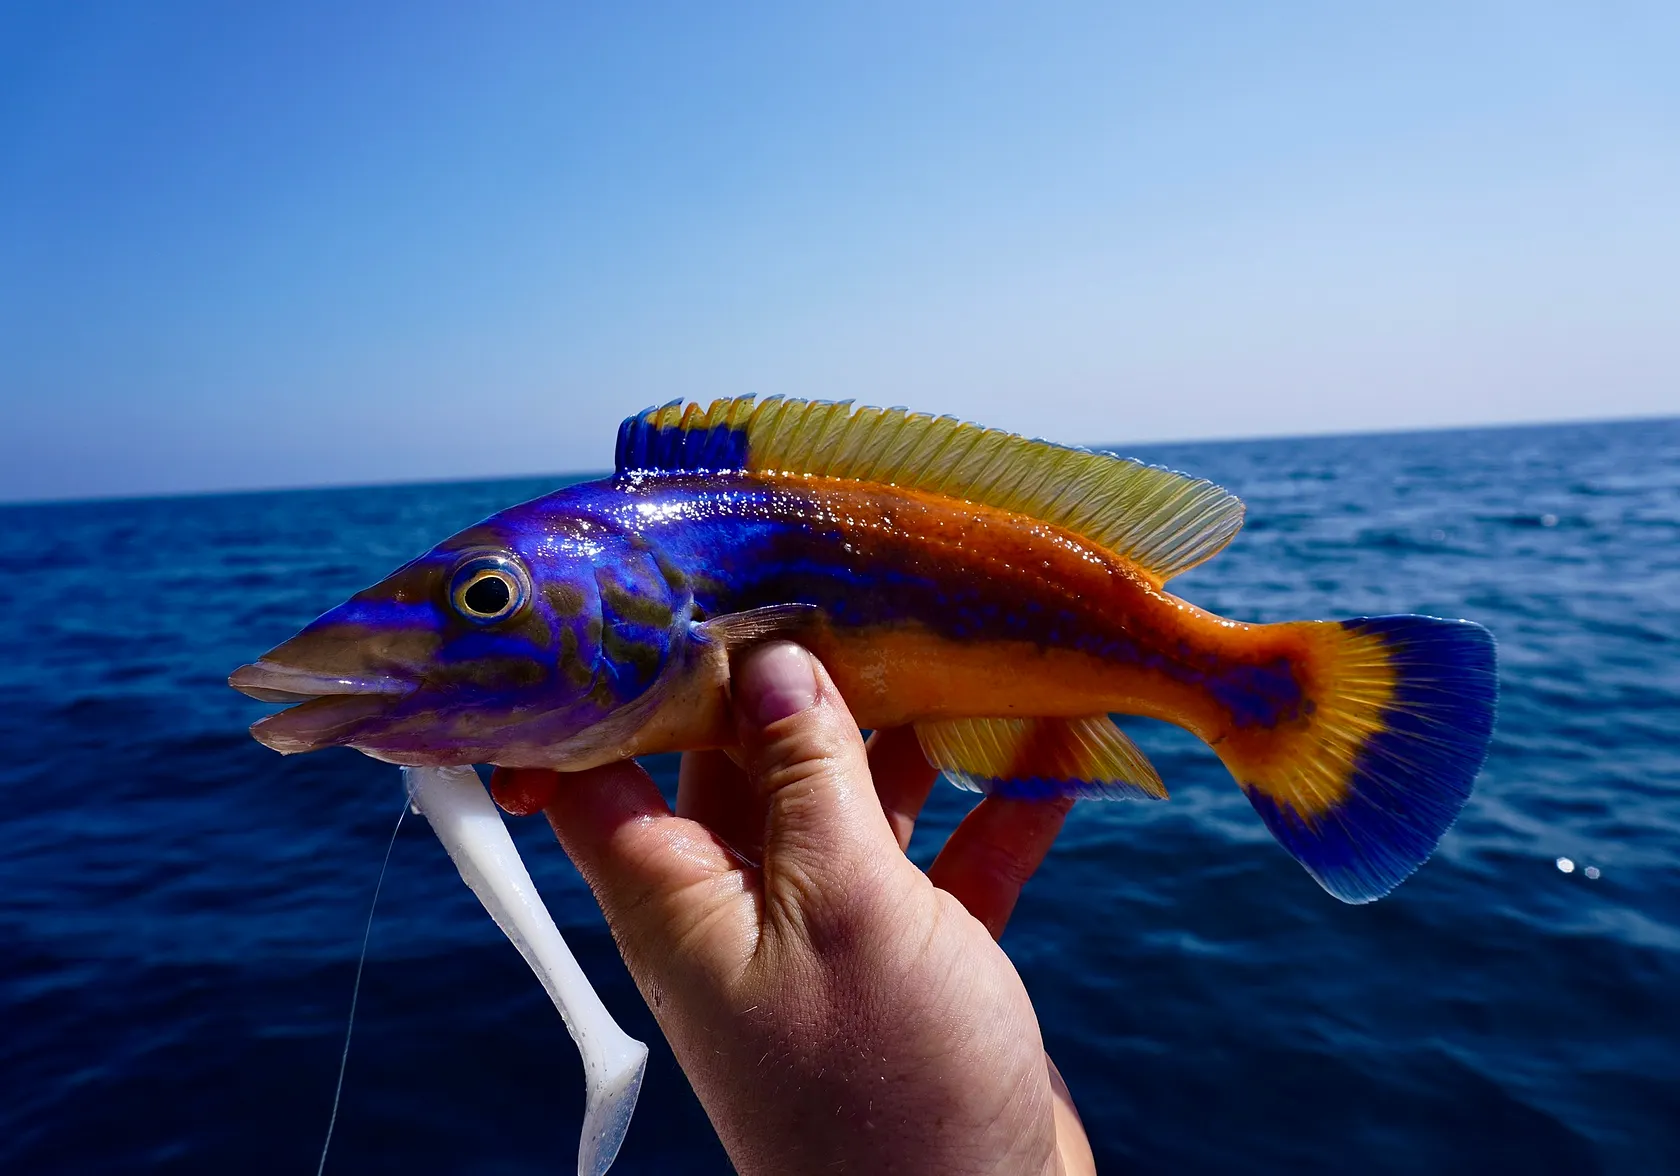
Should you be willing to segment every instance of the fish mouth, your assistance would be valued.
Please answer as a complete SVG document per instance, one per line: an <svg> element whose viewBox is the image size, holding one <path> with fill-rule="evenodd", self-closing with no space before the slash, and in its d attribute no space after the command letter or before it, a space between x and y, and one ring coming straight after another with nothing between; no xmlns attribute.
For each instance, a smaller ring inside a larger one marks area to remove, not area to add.
<svg viewBox="0 0 1680 1176"><path fill-rule="evenodd" d="M259 701L289 703L302 703L330 696L394 696L411 693L412 684L386 676L360 677L316 672L260 659L234 671L227 681L231 687Z"/></svg>
<svg viewBox="0 0 1680 1176"><path fill-rule="evenodd" d="M261 743L286 755L348 742L369 720L386 714L415 688L411 683L385 676L351 676L316 672L261 659L236 670L228 679L229 686L259 701L294 704L257 722L251 728L251 734Z"/></svg>

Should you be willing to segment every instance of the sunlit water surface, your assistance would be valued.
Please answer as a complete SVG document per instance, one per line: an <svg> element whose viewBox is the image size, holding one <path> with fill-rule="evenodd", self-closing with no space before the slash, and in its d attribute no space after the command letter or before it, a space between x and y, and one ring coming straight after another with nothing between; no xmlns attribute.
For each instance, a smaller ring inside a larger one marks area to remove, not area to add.
<svg viewBox="0 0 1680 1176"><path fill-rule="evenodd" d="M1410 611L1478 619L1500 640L1502 705L1492 756L1466 811L1431 863L1386 901L1359 909L1334 902L1275 846L1211 753L1180 731L1130 723L1174 793L1171 804L1083 804L1021 903L1004 942L1038 1004L1048 1045L1078 1099L1104 1171L1333 1172L1674 1172L1680 1155L1680 421L1148 448L1139 455L1218 480L1248 500L1249 525L1223 555L1175 582L1176 591L1227 616L1260 621ZM558 484L526 481L0 508L0 790L0 1170L13 1171L311 1172L329 1109L362 921L400 797L396 770L343 751L281 760L244 734L265 708L226 689L225 675L324 609L465 524ZM375 926L331 1172L553 1173L572 1166L583 1097L578 1057L537 984L462 885L421 820L402 829ZM556 916L611 1009L655 1050L641 1106L620 1163L624 1172L727 1172L723 1153L611 947L598 912L539 820L514 830ZM924 864L973 798L937 790L912 851ZM675 762L650 763L669 787Z"/></svg>

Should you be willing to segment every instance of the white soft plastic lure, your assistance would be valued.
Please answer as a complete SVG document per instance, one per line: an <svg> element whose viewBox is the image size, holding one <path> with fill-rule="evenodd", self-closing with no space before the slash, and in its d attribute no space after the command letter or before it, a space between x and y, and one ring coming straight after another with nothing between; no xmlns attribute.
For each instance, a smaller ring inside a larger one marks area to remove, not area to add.
<svg viewBox="0 0 1680 1176"><path fill-rule="evenodd" d="M537 892L496 807L473 767L404 767L405 782L414 807L428 820L471 890L535 972L557 1008L582 1056L586 1082L586 1106L577 1164L578 1176L603 1176L612 1165L627 1131L643 1079L648 1051L646 1045L628 1036L614 1021L579 966Z"/></svg>

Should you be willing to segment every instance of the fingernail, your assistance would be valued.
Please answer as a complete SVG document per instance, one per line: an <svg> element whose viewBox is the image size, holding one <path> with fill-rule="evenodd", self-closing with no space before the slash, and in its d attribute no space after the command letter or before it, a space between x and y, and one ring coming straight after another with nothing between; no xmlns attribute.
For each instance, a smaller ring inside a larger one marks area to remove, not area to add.
<svg viewBox="0 0 1680 1176"><path fill-rule="evenodd" d="M734 687L735 696L744 713L759 725L767 725L807 709L816 701L817 687L811 656L803 647L789 643L775 643L750 651L740 661L735 672Z"/></svg>

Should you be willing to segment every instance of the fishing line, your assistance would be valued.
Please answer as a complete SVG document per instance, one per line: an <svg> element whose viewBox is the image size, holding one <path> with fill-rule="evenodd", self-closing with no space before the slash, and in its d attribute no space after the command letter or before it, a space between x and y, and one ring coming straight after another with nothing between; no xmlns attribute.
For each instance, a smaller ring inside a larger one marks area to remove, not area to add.
<svg viewBox="0 0 1680 1176"><path fill-rule="evenodd" d="M346 1031L330 1118L316 1175L322 1176L324 1169L339 1110L353 1028L375 911L397 836L410 805L406 794L387 846L369 910L355 976Z"/></svg>

